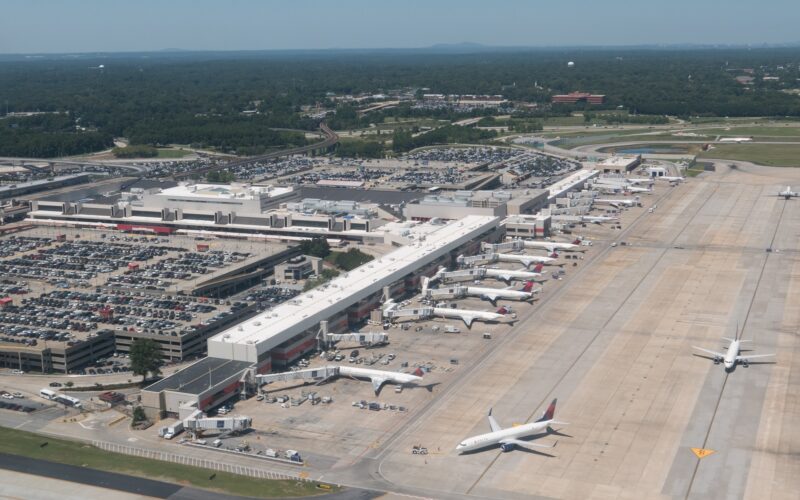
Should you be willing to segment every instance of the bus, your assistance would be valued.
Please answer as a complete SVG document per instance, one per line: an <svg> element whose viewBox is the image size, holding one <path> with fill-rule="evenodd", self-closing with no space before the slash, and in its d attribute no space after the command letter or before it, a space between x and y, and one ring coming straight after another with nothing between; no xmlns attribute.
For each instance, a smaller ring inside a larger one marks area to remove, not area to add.
<svg viewBox="0 0 800 500"><path fill-rule="evenodd" d="M53 400L57 395L57 393L51 390L45 388L40 390L40 397L41 397L48 400Z"/></svg>

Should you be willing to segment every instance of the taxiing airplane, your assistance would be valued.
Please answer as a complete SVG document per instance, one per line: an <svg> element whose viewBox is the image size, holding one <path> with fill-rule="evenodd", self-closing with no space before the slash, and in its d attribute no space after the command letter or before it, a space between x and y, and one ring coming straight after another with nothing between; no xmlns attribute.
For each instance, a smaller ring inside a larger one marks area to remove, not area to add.
<svg viewBox="0 0 800 500"><path fill-rule="evenodd" d="M342 365L337 368L340 376L347 376L355 378L364 378L370 380L376 395L380 392L382 385L388 382L399 384L409 384L421 382L424 373L419 367L411 374L399 372L394 372Z"/></svg>
<svg viewBox="0 0 800 500"><path fill-rule="evenodd" d="M778 196L782 197L787 200L791 199L791 198L800 196L800 192L795 192L791 190L791 186L786 186L786 189L778 194Z"/></svg>
<svg viewBox="0 0 800 500"><path fill-rule="evenodd" d="M717 352L700 347L692 346L695 349L710 355L716 364L722 363L727 372L732 372L735 368L737 364L742 364L745 368L749 366L751 359L770 357L774 357L776 354L745 355L741 355L741 344L751 342L751 340L742 340L738 338L722 338L730 343L724 353ZM704 357L710 357L701 355L695 354Z"/></svg>
<svg viewBox="0 0 800 500"><path fill-rule="evenodd" d="M549 434L551 425L567 425L566 423L554 421L554 415L557 401L555 398L540 418L534 422L504 429L499 424L492 415L493 410L489 409L488 420L491 432L467 438L456 446L456 451L460 454L499 445L503 452L510 452L516 447L526 448L530 447L551 448L556 444L550 445L539 444L520 439L544 433Z"/></svg>

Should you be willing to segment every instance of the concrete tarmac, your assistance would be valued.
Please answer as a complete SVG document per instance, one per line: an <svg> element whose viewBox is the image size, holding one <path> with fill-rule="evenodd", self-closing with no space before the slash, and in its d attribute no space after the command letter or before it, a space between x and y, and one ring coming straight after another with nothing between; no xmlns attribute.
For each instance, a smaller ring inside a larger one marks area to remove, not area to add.
<svg viewBox="0 0 800 500"><path fill-rule="evenodd" d="M772 196L784 186L800 180L797 172L778 169L737 169L685 182L659 201L654 213L646 213L622 236L627 245L609 248L546 305L517 324L518 336L472 370L458 390L446 393L436 409L421 418L383 458L379 472L391 483L433 491L497 498L551 497L556 498L791 498L800 486L800 461L796 454L799 437L790 431L800 423L800 410L790 389L800 370L795 356L800 315L793 306L800 297L800 261L796 243L800 228L800 203ZM453 450L462 438L488 431L486 413L490 407L501 424L507 426L537 418L554 396L560 398L555 418L571 423L558 434L544 437L539 442L558 443L547 455L519 450L506 454L496 450L458 456ZM778 353L777 364L754 364L727 374L710 360L693 355L692 344L721 351L723 336L732 337L738 325L756 353ZM408 452L415 443L425 445L433 452L423 459ZM714 453L699 460L690 448L713 448Z"/></svg>

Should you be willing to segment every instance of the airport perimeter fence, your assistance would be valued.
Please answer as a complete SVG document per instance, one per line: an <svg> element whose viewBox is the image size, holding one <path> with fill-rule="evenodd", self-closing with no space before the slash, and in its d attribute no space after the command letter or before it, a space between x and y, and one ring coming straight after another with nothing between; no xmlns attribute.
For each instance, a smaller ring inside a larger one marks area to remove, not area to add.
<svg viewBox="0 0 800 500"><path fill-rule="evenodd" d="M302 476L265 470L257 468L182 455L166 452L135 447L114 443L98 441L92 441L92 445L106 451L155 460L175 463L217 471L224 472L261 479L307 481Z"/></svg>

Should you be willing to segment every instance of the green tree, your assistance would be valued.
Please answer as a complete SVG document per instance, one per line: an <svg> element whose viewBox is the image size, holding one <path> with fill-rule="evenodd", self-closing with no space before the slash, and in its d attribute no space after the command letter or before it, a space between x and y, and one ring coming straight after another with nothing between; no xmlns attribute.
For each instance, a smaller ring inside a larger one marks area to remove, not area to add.
<svg viewBox="0 0 800 500"><path fill-rule="evenodd" d="M142 421L146 420L146 415L144 409L140 406L136 406L133 410L133 416L132 414L134 424Z"/></svg>
<svg viewBox="0 0 800 500"><path fill-rule="evenodd" d="M321 258L327 257L332 252L326 238L322 237L315 237L309 240L305 240L300 244L300 248L303 254Z"/></svg>
<svg viewBox="0 0 800 500"><path fill-rule="evenodd" d="M162 363L162 359L158 343L151 339L137 339L132 343L130 351L131 369L134 374L142 375L144 381L149 373L154 376L160 375L160 367Z"/></svg>

